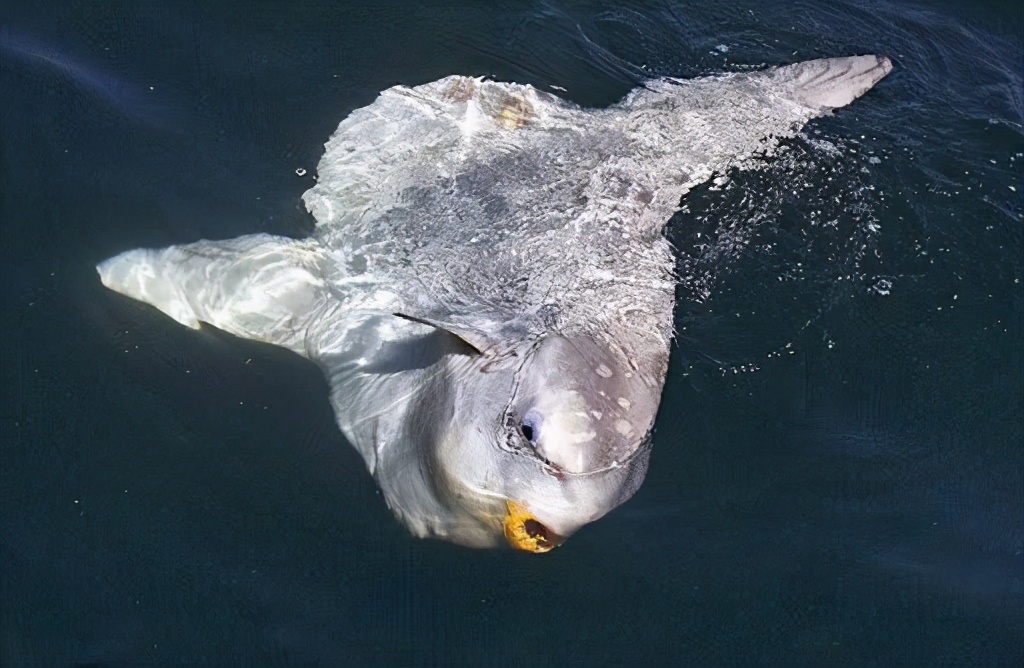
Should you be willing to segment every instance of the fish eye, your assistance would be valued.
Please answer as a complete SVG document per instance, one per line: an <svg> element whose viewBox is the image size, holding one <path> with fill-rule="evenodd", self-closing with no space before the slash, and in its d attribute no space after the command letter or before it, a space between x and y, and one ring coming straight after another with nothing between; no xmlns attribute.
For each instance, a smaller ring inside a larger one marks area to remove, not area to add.
<svg viewBox="0 0 1024 668"><path fill-rule="evenodd" d="M540 428L543 420L540 414L534 410L529 410L521 421L519 427L520 431L525 439L535 446L540 437Z"/></svg>

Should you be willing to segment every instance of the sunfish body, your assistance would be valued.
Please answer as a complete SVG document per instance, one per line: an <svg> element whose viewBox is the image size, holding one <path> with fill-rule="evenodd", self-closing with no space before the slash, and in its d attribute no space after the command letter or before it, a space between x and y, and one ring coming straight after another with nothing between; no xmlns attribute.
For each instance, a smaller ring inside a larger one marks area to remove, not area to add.
<svg viewBox="0 0 1024 668"><path fill-rule="evenodd" d="M687 191L708 178L766 152L809 120L852 102L892 70L887 58L860 56L805 62L769 70L683 81L654 79L609 109L584 109L528 86L455 76L412 88L394 87L344 120L327 144L316 184L303 198L318 223L313 238L294 240L262 234L121 254L97 266L104 286L153 305L189 328L207 323L236 335L286 347L320 364L329 381L338 425L364 458L393 512L413 533L480 547L504 544L541 553L630 498L646 474L649 438L667 371L673 322L674 258L662 229Z"/></svg>

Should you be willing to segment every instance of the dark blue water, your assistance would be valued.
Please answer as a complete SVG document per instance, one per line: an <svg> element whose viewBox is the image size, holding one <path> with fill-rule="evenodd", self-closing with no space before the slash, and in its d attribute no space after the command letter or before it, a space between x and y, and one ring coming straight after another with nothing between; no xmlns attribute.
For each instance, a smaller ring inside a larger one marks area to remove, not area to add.
<svg viewBox="0 0 1024 668"><path fill-rule="evenodd" d="M276 665L1020 665L1024 657L1024 271L1024 10L1018 2L762 2L677 4L662 0L620 7L618 3L531 3L515 6L289 3L28 3L0 8L0 246L3 398L0 425L0 664L5 666ZM393 84L420 84L455 72L567 89L565 96L583 105L609 105L649 73L685 76L863 52L888 53L898 66L876 89L837 116L816 122L761 169L691 193L668 233L679 250L678 338L646 483L634 499L546 556L475 550L411 538L391 517L360 460L337 432L319 371L294 355L208 330L196 333L100 287L93 265L121 250L263 231L300 236L312 228L300 203L325 141L342 117Z"/></svg>

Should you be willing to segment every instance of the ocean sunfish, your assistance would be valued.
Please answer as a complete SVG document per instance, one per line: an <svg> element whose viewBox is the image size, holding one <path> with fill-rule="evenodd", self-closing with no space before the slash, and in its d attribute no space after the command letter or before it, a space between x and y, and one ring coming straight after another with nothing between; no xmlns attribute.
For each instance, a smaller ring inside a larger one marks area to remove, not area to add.
<svg viewBox="0 0 1024 668"><path fill-rule="evenodd" d="M687 191L713 176L772 152L779 139L792 136L809 120L852 102L892 70L888 58L868 55L810 61L759 71L686 80L652 79L608 109L585 109L529 86L456 76L414 87L396 86L345 118L327 143L316 183L302 198L317 222L313 237L297 240L264 234L123 253L97 265L104 286L157 308L192 329L205 322L232 334L285 347L316 362L327 376L338 426L363 457L393 513L417 536L434 536L477 548L501 545L542 553L630 498L646 475L651 432L666 376L673 330L674 256L662 230Z"/></svg>

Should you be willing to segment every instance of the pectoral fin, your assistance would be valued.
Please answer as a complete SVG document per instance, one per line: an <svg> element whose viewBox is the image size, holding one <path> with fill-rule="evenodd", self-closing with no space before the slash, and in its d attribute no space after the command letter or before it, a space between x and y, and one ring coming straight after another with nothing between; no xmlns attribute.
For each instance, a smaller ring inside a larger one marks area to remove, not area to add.
<svg viewBox="0 0 1024 668"><path fill-rule="evenodd" d="M395 316L448 332L462 341L477 353L496 360L514 355L516 351L528 345L532 338L528 324L525 319L484 315L466 316L453 315L441 316L436 314L424 315L396 312Z"/></svg>

